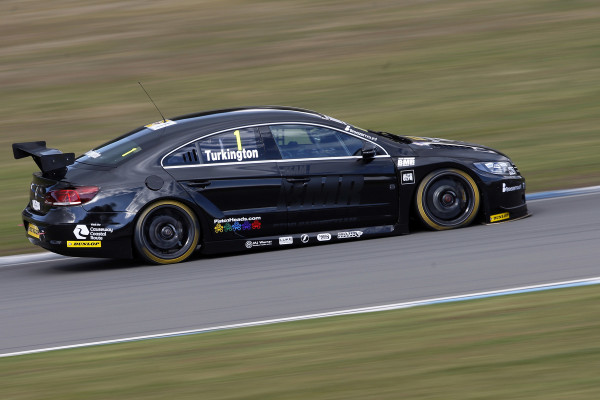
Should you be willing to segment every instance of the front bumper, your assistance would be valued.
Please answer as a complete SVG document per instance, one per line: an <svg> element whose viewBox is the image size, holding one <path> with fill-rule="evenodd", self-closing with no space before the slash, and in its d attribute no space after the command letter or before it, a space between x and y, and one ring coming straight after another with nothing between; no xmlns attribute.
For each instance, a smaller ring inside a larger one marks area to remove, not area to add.
<svg viewBox="0 0 600 400"><path fill-rule="evenodd" d="M80 257L119 258L133 258L132 242L133 226L135 214L124 212L87 212L81 206L61 207L53 208L44 215L40 215L27 206L22 213L26 235L30 242L47 250L63 255Z"/></svg>
<svg viewBox="0 0 600 400"><path fill-rule="evenodd" d="M483 194L485 198L484 219L486 223L492 223L521 218L527 216L528 212L525 195L526 185L525 180L522 176L508 177L498 176L500 177L488 178L484 183L485 190Z"/></svg>

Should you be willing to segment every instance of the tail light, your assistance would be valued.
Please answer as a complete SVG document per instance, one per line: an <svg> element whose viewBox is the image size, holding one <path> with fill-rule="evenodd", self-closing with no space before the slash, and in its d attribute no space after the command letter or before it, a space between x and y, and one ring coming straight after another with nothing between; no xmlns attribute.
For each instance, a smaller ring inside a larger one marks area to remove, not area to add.
<svg viewBox="0 0 600 400"><path fill-rule="evenodd" d="M57 206L65 206L80 205L88 202L93 199L100 189L95 186L86 186L84 187L79 187L67 189L50 190L45 196L45 202L50 205Z"/></svg>

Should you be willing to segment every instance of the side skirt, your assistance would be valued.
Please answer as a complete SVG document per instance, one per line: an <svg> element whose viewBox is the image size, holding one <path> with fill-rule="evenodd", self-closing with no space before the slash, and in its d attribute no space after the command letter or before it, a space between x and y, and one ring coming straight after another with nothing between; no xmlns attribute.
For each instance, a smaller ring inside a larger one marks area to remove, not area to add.
<svg viewBox="0 0 600 400"><path fill-rule="evenodd" d="M269 236L254 238L243 238L209 242L205 243L201 252L205 254L226 253L253 250L282 249L284 248L308 246L312 245L342 242L346 242L361 239L368 239L377 237L408 233L407 227L396 225L387 225L383 226L324 231L318 232L309 232L302 234L285 234L274 236Z"/></svg>

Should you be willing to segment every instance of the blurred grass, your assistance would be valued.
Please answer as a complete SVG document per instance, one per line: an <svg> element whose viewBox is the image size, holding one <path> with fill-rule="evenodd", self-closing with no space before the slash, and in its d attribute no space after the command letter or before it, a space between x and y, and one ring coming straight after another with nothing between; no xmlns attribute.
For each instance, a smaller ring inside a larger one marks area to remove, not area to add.
<svg viewBox="0 0 600 400"><path fill-rule="evenodd" d="M36 250L26 241L18 212L27 203L27 190L34 164L28 160L13 160L10 145L14 141L46 140L49 146L79 153L136 127L161 119L136 83L142 81L167 117L213 108L263 104L288 105L314 109L360 126L399 133L467 140L495 147L511 156L528 180L528 191L596 185L600 183L600 146L598 105L600 98L600 3L589 0L494 0L380 1L252 0L174 0L169 2L40 0L5 0L0 3L0 75L2 123L0 170L4 206L0 212L0 255Z"/></svg>
<svg viewBox="0 0 600 400"><path fill-rule="evenodd" d="M368 314L305 321L122 344L58 351L0 359L0 383L2 398L14 400L53 399L199 399L471 399L597 399L600 388L598 372L600 349L597 339L600 328L600 296L598 285Z"/></svg>

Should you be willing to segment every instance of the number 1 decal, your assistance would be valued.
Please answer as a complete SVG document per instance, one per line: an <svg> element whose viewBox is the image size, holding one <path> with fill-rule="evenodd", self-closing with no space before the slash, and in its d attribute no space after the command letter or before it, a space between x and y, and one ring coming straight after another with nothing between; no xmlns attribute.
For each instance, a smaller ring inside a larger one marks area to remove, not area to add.
<svg viewBox="0 0 600 400"><path fill-rule="evenodd" d="M236 130L234 133L235 136L237 141L237 145L238 151L242 151L241 139L239 130Z"/></svg>

